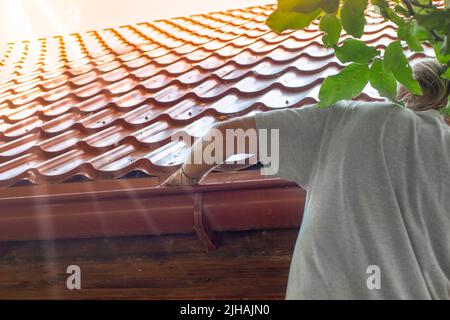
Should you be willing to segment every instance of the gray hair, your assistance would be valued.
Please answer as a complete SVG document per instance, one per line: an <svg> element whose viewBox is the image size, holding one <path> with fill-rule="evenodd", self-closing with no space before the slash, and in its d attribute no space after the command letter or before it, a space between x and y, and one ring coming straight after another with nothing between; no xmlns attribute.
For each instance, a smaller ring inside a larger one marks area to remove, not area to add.
<svg viewBox="0 0 450 320"><path fill-rule="evenodd" d="M442 74L446 71L447 66L439 63L436 59L426 58L428 59L423 59L413 65L413 73L414 77L419 83L423 93L421 96L416 96L407 91L406 87L400 86L397 97L397 99L404 102L405 106L415 111L423 111L431 109L439 110L446 106L450 90L450 80L442 78Z"/></svg>

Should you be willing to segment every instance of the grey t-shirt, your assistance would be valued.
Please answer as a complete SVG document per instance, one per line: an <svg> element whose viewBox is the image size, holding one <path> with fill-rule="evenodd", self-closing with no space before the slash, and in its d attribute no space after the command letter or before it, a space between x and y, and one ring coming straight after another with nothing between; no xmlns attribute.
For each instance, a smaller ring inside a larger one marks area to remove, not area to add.
<svg viewBox="0 0 450 320"><path fill-rule="evenodd" d="M280 170L275 176L296 182L307 191L307 200L301 229L295 247L288 282L286 299L450 299L450 128L438 111L415 112L390 103L360 103L343 101L326 110L311 106L295 109L286 109L256 114L257 129L279 129Z"/></svg>

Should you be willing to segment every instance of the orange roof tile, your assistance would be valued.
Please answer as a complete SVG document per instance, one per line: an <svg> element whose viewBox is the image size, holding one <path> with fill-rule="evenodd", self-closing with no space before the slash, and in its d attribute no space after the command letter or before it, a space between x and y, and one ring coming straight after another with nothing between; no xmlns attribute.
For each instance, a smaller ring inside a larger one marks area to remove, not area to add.
<svg viewBox="0 0 450 320"><path fill-rule="evenodd" d="M195 138L201 136L216 122L226 118L280 108L295 107L316 102L319 86L325 77L337 72L342 66L331 51L322 47L317 22L305 30L274 33L265 25L266 18L274 9L274 5L267 5L157 21L53 38L6 44L0 50L0 186L11 186L24 179L37 184L59 183L79 174L94 180L119 178L136 170L155 176L166 174L179 166L187 149L182 143L171 141L172 134L181 130ZM382 49L396 37L395 26L373 13L367 12L368 21L363 40ZM370 86L357 99L372 101L381 99ZM405 51L410 60L433 54L428 46L423 54Z"/></svg>

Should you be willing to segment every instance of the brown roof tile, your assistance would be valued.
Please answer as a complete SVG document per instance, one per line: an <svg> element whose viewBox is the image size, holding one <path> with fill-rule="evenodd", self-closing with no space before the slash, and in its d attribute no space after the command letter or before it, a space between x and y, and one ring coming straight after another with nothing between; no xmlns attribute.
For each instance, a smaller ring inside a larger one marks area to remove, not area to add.
<svg viewBox="0 0 450 320"><path fill-rule="evenodd" d="M268 5L157 21L53 38L6 44L0 62L0 186L12 185L23 179L39 184L63 182L76 175L83 175L93 180L119 178L134 170L139 170L149 175L167 174L180 164L187 149L182 143L170 141L176 131L186 131L193 137L199 137L216 122L225 118L280 108L300 106L316 102L319 86L325 77L338 71L342 66L331 51L322 47L317 22L306 30L272 33L265 24L265 20L275 6ZM395 26L371 12L367 12L368 23L363 40L383 49L395 37ZM369 88L357 98L370 101L380 99L373 89ZM406 51L407 56L413 59L432 53L427 47L424 53L416 54Z"/></svg>

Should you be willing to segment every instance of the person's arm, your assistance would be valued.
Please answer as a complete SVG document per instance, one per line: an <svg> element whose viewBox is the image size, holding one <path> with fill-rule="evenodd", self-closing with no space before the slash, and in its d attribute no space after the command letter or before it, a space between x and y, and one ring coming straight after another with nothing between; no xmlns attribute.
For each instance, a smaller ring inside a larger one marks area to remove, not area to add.
<svg viewBox="0 0 450 320"><path fill-rule="evenodd" d="M169 177L162 185L166 187L192 185L198 184L208 173L218 166L224 163L226 159L235 154L240 153L252 154L251 150L256 150L255 156L257 159L258 153L256 126L255 116L245 116L218 123L203 137L195 142L190 151L190 154L182 167ZM230 141L226 140L227 134L227 130L235 130L240 129L246 131L249 129L254 130L256 138L253 142L249 139L245 139L245 150L238 150L238 140L237 135L233 135L233 149L227 148L227 141L230 146ZM214 138L218 133L224 138L219 140L222 143L214 145L223 151L218 155L213 153L215 160L213 163L208 163L203 156L200 162L194 161L195 155L204 154L204 150L211 146L210 144L214 143ZM257 145L249 145L252 143Z"/></svg>
<svg viewBox="0 0 450 320"><path fill-rule="evenodd" d="M186 163L174 174L164 182L162 186L179 186L196 184L209 172L234 154L254 154L252 161L260 160L266 170L263 174L295 182L304 188L308 190L315 175L325 125L329 122L334 128L340 122L341 116L347 109L348 103L344 102L339 107L319 108L315 105L305 106L298 108L289 108L257 113L253 116L238 118L217 124L207 135L197 141L192 148ZM242 129L234 138L222 139L222 145L215 147L222 151L219 157L215 157L217 161L209 164L203 161L197 163L189 161L196 155L207 155L212 143L209 138L219 131L222 137L227 137L227 129ZM235 150L228 148L230 141L234 143ZM253 132L253 139L247 139L251 134ZM239 144L236 137L241 136ZM263 140L258 141L259 134ZM249 131L248 135L242 132ZM241 140L243 135L245 143ZM251 145L247 142L254 141ZM334 117L328 117L333 113ZM240 146L240 150L235 149Z"/></svg>

